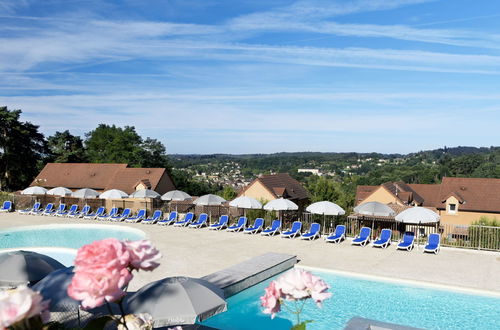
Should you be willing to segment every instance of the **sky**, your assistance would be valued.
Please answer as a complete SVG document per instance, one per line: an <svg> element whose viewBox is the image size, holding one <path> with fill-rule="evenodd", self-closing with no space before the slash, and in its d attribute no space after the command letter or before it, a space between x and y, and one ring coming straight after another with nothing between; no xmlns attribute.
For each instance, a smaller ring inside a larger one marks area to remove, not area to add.
<svg viewBox="0 0 500 330"><path fill-rule="evenodd" d="M168 153L190 154L229 153L266 153L294 151L406 153L448 146L483 146L500 145L500 0L336 0L318 1L256 0L123 0L0 0L0 106L23 110L22 120L35 123L46 136L65 130L81 136L101 123L134 126L141 136L155 138L164 143Z"/></svg>

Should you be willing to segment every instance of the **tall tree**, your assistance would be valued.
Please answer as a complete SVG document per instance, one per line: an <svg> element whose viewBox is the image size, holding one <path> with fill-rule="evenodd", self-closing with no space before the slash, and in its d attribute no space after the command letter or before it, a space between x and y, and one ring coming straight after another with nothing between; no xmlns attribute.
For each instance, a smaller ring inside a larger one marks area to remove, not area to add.
<svg viewBox="0 0 500 330"><path fill-rule="evenodd" d="M8 110L7 107L0 107L0 190L13 190L20 189L28 185L39 170L40 162L47 152L46 142L43 135L38 132L38 126L25 122L20 121L21 110Z"/></svg>
<svg viewBox="0 0 500 330"><path fill-rule="evenodd" d="M141 144L141 151L140 153L143 167L161 167L170 168L169 160L168 159L165 146L159 141L148 137Z"/></svg>
<svg viewBox="0 0 500 330"><path fill-rule="evenodd" d="M86 161L85 152L82 139L78 136L74 136L67 130L63 132L57 132L52 136L48 137L48 145L51 155L51 161L59 163L78 163Z"/></svg>

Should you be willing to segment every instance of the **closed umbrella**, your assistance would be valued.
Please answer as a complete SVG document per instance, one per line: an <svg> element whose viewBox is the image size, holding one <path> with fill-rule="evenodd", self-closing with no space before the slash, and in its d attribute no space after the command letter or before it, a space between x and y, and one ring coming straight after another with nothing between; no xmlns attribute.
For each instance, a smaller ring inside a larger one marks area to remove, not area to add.
<svg viewBox="0 0 500 330"><path fill-rule="evenodd" d="M396 221L403 223L412 224L418 224L417 231L417 236L419 239L419 230L420 224L425 223L436 223L440 221L440 216L435 212L427 208L416 206L405 210L398 214L395 218ZM417 248L419 245L419 241L417 238Z"/></svg>
<svg viewBox="0 0 500 330"><path fill-rule="evenodd" d="M354 208L354 212L358 213L359 214L373 216L394 216L396 212L387 205L379 202L373 201L375 202L369 202L361 204Z"/></svg>
<svg viewBox="0 0 500 330"><path fill-rule="evenodd" d="M198 321L202 321L207 318L227 310L227 306L224 298L224 294L223 290L207 281L198 278L180 277L171 277L147 284L135 293L125 298L125 309L126 313L147 313L151 315L154 320L154 327L162 327L176 325L193 324Z"/></svg>
<svg viewBox="0 0 500 330"><path fill-rule="evenodd" d="M141 189L136 191L129 196L131 198L157 198L161 196L160 194L153 190L147 189Z"/></svg>
<svg viewBox="0 0 500 330"><path fill-rule="evenodd" d="M104 199L118 199L127 198L128 196L129 195L120 190L116 189L112 189L104 192L99 195L99 198Z"/></svg>
<svg viewBox="0 0 500 330"><path fill-rule="evenodd" d="M312 204L307 207L306 211L311 213L314 214L318 214L323 215L323 229L325 226L325 219L326 215L334 216L343 215L345 214L345 210L343 208L336 204L332 202L328 201L321 201ZM332 226L332 223L329 224Z"/></svg>
<svg viewBox="0 0 500 330"><path fill-rule="evenodd" d="M208 194L200 197L196 199L196 200L192 203L196 205L209 206L219 206L225 202L227 201L223 198L217 195L212 194ZM211 219L211 209L210 211L210 221Z"/></svg>
<svg viewBox="0 0 500 330"><path fill-rule="evenodd" d="M85 199L90 198L97 198L99 195L100 194L96 191L92 189L88 188L82 188L72 193L72 197Z"/></svg>
<svg viewBox="0 0 500 330"><path fill-rule="evenodd" d="M55 270L65 268L65 266L56 260L46 255L37 253L32 251L17 250L3 253L0 254L0 287L7 287L18 286L24 284L33 284L41 280L47 275Z"/></svg>
<svg viewBox="0 0 500 330"><path fill-rule="evenodd" d="M246 217L246 209L262 209L262 205L259 201L254 198L246 196L241 196L237 198L236 198L229 203L229 206L240 208L243 208L245 217Z"/></svg>
<svg viewBox="0 0 500 330"><path fill-rule="evenodd" d="M21 194L26 195L44 195L46 194L48 190L42 187L37 186L33 186L27 188L22 191L21 190Z"/></svg>
<svg viewBox="0 0 500 330"><path fill-rule="evenodd" d="M72 192L71 190L64 187L55 187L57 188L53 188L47 191L46 194L48 195L63 196L61 197L67 196L72 194Z"/></svg>

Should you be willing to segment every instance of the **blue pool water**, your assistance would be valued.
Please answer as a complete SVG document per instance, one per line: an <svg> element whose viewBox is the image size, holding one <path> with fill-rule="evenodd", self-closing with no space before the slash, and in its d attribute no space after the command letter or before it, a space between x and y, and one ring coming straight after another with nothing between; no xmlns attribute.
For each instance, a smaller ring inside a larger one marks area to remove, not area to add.
<svg viewBox="0 0 500 330"><path fill-rule="evenodd" d="M97 224L81 225L77 224L71 225L61 225L47 225L23 227L19 227L6 230L0 230L0 249L30 247L61 247L77 249L82 246L93 242L94 241L112 237L119 239L124 239L137 240L145 238L145 233L139 230L131 228L112 225L95 225Z"/></svg>
<svg viewBox="0 0 500 330"><path fill-rule="evenodd" d="M353 317L360 317L421 328L430 329L500 329L500 298L467 294L449 291L369 280L322 272L313 272L329 283L333 296L324 303L322 309L318 309L312 302L308 301L302 315L302 320L315 320L308 325L308 329L343 329L348 321ZM222 329L289 329L295 320L293 315L283 309L274 319L263 313L259 298L271 280L267 280L228 299L228 311L208 319L201 324Z"/></svg>

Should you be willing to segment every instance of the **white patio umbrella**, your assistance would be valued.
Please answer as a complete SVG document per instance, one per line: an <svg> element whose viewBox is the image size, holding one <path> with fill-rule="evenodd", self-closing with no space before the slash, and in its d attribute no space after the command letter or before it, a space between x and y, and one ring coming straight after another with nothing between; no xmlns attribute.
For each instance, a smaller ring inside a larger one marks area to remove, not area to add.
<svg viewBox="0 0 500 330"><path fill-rule="evenodd" d="M209 206L219 206L225 202L227 201L223 198L217 195L212 194L208 194L200 197L196 199L196 200L192 203L196 205ZM211 209L209 215L211 221Z"/></svg>
<svg viewBox="0 0 500 330"><path fill-rule="evenodd" d="M72 197L85 199L90 198L97 198L99 195L100 194L96 191L92 189L88 188L82 188L72 193Z"/></svg>
<svg viewBox="0 0 500 330"><path fill-rule="evenodd" d="M55 187L57 188L53 188L47 191L46 194L48 195L63 196L61 197L67 196L72 194L72 192L71 190L64 187Z"/></svg>
<svg viewBox="0 0 500 330"><path fill-rule="evenodd" d="M427 208L423 207L416 206L405 210L398 214L395 218L396 221L403 223L412 224L418 224L417 231L417 236L419 239L419 230L420 224L425 223L436 223L440 221L440 216L435 212ZM417 238L417 248L419 245L419 241Z"/></svg>
<svg viewBox="0 0 500 330"><path fill-rule="evenodd" d="M298 210L298 205L291 201L287 199L280 198L271 201L264 205L264 209L270 211L274 211L293 210Z"/></svg>
<svg viewBox="0 0 500 330"><path fill-rule="evenodd" d="M170 191L161 196L162 201L163 200L170 201L183 201L188 200L193 198L188 194L182 191L178 190L173 190L171 191Z"/></svg>
<svg viewBox="0 0 500 330"><path fill-rule="evenodd" d="M244 215L246 218L246 209L262 209L262 205L259 201L254 198L246 196L241 196L236 198L229 203L229 206L233 207L242 208L244 209Z"/></svg>
<svg viewBox="0 0 500 330"><path fill-rule="evenodd" d="M359 205L354 208L354 212L358 213L359 214L373 216L394 216L396 212L387 205L379 202L373 201L374 202L370 202L364 203Z"/></svg>
<svg viewBox="0 0 500 330"><path fill-rule="evenodd" d="M44 195L46 194L48 190L42 187L38 186L33 186L25 189L21 192L21 194L26 195Z"/></svg>
<svg viewBox="0 0 500 330"><path fill-rule="evenodd" d="M122 191L117 189L112 189L104 192L99 195L99 198L104 199L116 199L127 198L128 196L129 195Z"/></svg>
<svg viewBox="0 0 500 330"><path fill-rule="evenodd" d="M129 196L131 198L157 198L161 196L160 194L153 190L147 189L141 189L136 191Z"/></svg>
<svg viewBox="0 0 500 330"><path fill-rule="evenodd" d="M318 214L323 215L323 229L324 231L326 221L326 217L327 215L334 216L343 215L345 214L345 210L343 208L336 204L332 202L328 201L322 201L311 204L305 210L313 214ZM332 224L334 223L330 222L330 226L334 225Z"/></svg>

